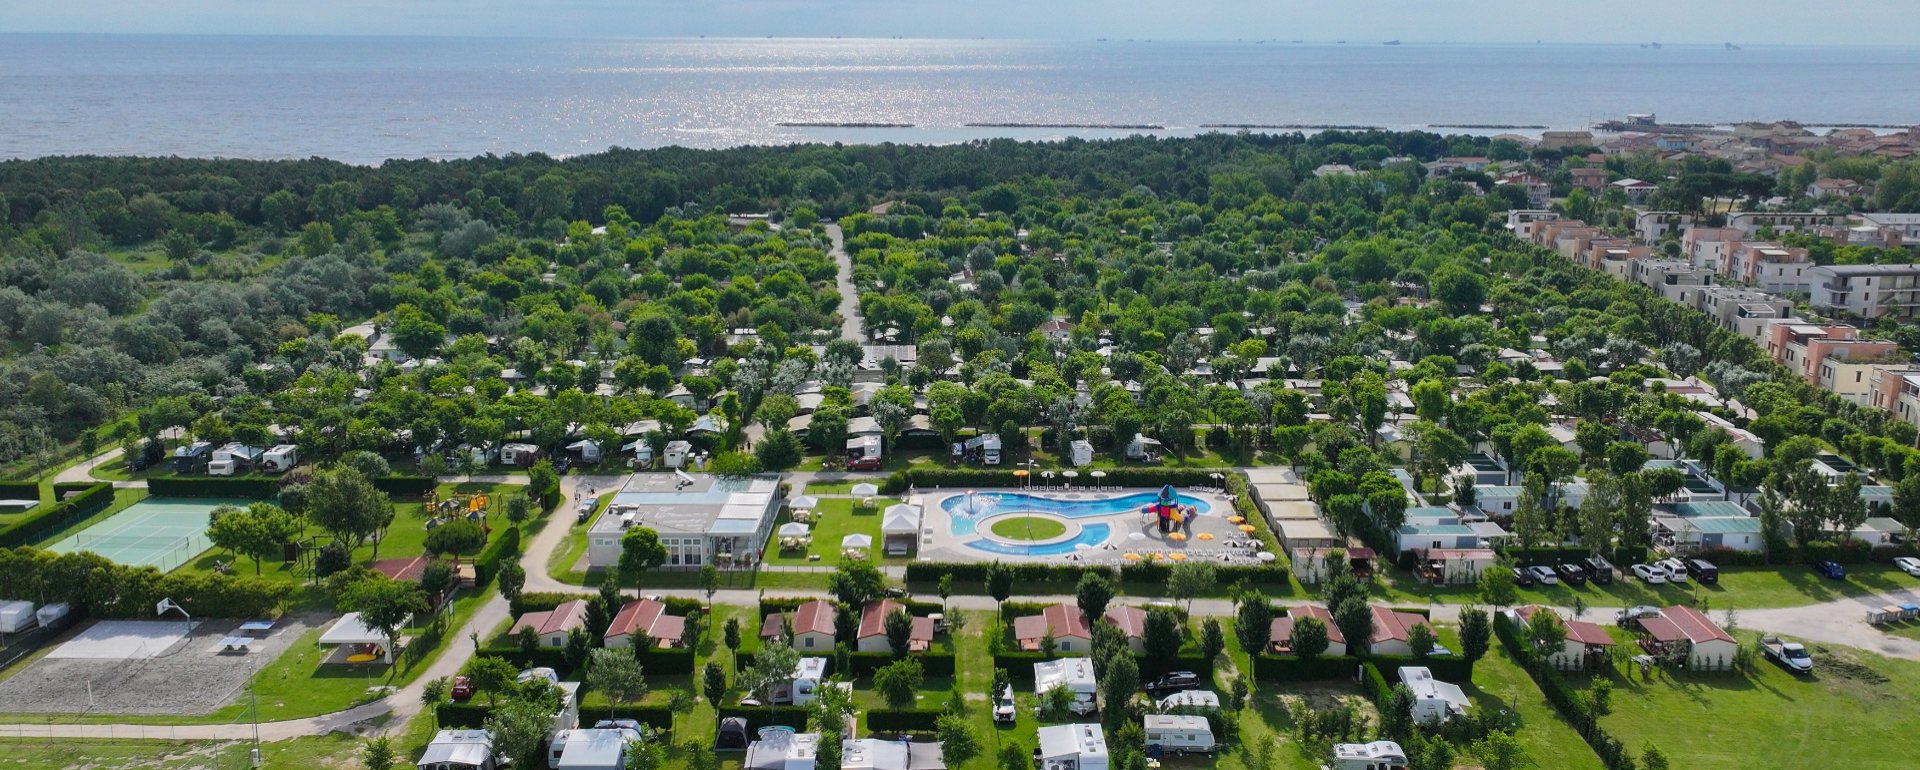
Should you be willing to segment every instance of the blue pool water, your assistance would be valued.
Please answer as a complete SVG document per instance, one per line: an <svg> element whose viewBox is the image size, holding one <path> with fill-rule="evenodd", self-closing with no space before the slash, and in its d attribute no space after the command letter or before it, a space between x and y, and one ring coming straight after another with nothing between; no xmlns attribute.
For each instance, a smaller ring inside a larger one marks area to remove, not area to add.
<svg viewBox="0 0 1920 770"><path fill-rule="evenodd" d="M1110 526L1103 523L1085 525L1076 536L1068 540L1044 544L1013 544L982 538L967 542L968 547L995 554L1019 556L1057 556L1072 553L1080 543L1095 546L1105 543L1111 531Z"/></svg>
<svg viewBox="0 0 1920 770"><path fill-rule="evenodd" d="M1045 513L1072 519L1132 513L1159 499L1158 492L1143 492L1114 498L1091 500L1067 500L1013 492L985 492L981 493L952 495L939 504L949 514L952 535L975 534L979 522L999 515L1019 513ZM1208 502L1198 498L1178 496L1178 504L1192 506L1203 516L1211 510Z"/></svg>

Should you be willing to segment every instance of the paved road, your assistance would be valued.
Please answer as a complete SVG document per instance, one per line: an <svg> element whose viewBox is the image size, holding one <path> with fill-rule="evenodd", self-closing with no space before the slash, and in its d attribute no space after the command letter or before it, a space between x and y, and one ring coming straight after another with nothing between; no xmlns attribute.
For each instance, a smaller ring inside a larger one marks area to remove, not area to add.
<svg viewBox="0 0 1920 770"><path fill-rule="evenodd" d="M852 280L853 265L850 257L845 250L843 231L837 223L827 223L824 227L831 241L830 255L834 258L839 268L836 278L837 290L840 295L839 313L842 318L841 338L864 343L863 319L860 313L858 294Z"/></svg>

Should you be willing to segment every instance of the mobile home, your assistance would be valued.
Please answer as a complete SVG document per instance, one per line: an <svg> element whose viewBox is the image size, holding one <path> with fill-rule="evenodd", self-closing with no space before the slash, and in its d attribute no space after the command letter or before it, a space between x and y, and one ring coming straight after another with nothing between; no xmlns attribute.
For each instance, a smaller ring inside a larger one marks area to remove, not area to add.
<svg viewBox="0 0 1920 770"><path fill-rule="evenodd" d="M1214 751L1216 743L1208 721L1205 717L1186 715L1164 715L1150 714L1142 717L1145 734L1145 745L1148 749L1179 754L1203 753L1208 755Z"/></svg>
<svg viewBox="0 0 1920 770"><path fill-rule="evenodd" d="M261 466L262 470L274 473L283 473L292 469L299 462L297 446L289 444L277 445L266 451L262 457Z"/></svg>

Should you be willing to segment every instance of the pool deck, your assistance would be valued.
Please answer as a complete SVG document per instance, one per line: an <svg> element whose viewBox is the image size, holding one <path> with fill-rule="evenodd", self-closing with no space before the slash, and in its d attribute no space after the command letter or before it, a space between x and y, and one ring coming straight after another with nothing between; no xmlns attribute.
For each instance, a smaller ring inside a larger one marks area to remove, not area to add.
<svg viewBox="0 0 1920 770"><path fill-rule="evenodd" d="M916 492L910 502L921 507L923 514L920 560L960 562L998 561L1119 565L1133 562L1125 557L1126 553L1140 554L1141 561L1181 553L1191 560L1241 564L1258 563L1248 542L1253 539L1225 519L1234 513L1231 497L1210 490L1180 489L1181 498L1206 501L1209 511L1191 519L1187 541L1173 540L1159 531L1157 519L1135 511L1070 517L1011 506L976 519L974 533L955 535L953 517L941 503L952 497L968 495L966 491L932 490ZM1039 541L1010 540L990 533L992 520L1012 516L1032 516L1059 521L1067 530L1057 537ZM1159 489L1137 488L1090 490L999 489L974 492L978 495L1016 493L1063 501L1094 501L1157 493ZM1088 543L1081 547L1068 545L1084 538ZM1200 539L1203 533L1213 536L1211 540ZM1103 526L1108 534L1097 536Z"/></svg>

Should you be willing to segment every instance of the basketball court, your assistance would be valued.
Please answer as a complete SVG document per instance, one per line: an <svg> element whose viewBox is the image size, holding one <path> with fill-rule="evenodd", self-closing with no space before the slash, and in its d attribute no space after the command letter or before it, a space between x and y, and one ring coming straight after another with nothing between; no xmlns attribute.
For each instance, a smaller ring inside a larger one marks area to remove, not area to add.
<svg viewBox="0 0 1920 770"><path fill-rule="evenodd" d="M59 553L90 551L117 563L130 566L154 566L165 572L176 569L212 547L205 535L210 512L221 505L246 506L250 501L152 498L135 503L111 517L53 544L49 550Z"/></svg>
<svg viewBox="0 0 1920 770"><path fill-rule="evenodd" d="M189 620L174 614L160 619L99 621L75 631L46 655L0 680L0 701L6 712L41 714L106 714L192 716L213 713L239 696L255 671L270 664L325 618L289 617L266 625L264 631L234 619ZM247 644L235 645L243 637Z"/></svg>
<svg viewBox="0 0 1920 770"><path fill-rule="evenodd" d="M57 659L120 660L140 660L161 657L183 642L198 624L191 621L110 621L98 621L48 653L45 657Z"/></svg>

